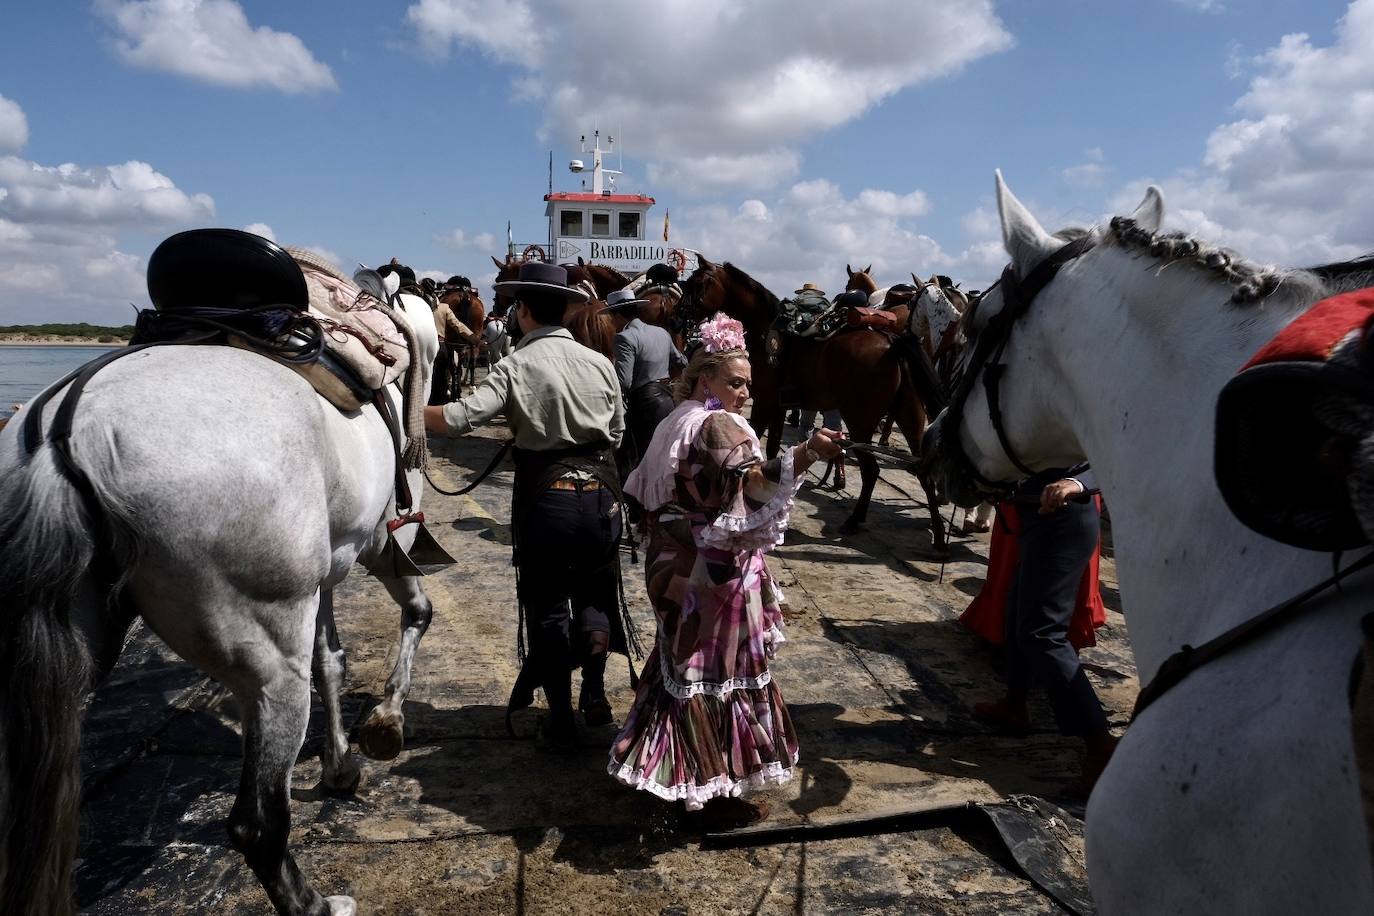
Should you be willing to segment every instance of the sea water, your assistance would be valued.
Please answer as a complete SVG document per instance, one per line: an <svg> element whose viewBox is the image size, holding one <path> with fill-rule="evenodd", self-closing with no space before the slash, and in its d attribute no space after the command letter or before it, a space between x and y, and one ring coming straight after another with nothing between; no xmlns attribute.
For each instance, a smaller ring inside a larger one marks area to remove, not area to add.
<svg viewBox="0 0 1374 916"><path fill-rule="evenodd" d="M0 345L0 418L14 414L13 405L26 402L49 385L74 369L114 348L98 346L62 346Z"/></svg>

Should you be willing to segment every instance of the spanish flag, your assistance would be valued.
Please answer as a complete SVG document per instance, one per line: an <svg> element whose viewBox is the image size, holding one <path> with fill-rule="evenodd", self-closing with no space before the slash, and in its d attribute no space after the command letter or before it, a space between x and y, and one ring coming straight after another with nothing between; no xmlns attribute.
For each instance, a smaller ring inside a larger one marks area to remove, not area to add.
<svg viewBox="0 0 1374 916"><path fill-rule="evenodd" d="M669 241L669 211L665 210L665 216L663 230L663 241L665 242Z"/></svg>

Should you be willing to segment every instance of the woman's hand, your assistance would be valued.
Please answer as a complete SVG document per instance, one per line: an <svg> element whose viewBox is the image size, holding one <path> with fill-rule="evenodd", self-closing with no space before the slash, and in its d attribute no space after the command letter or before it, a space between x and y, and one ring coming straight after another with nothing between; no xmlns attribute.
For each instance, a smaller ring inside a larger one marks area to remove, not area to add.
<svg viewBox="0 0 1374 916"><path fill-rule="evenodd" d="M806 444L823 459L829 461L841 455L842 449L835 440L842 438L842 434L836 431L823 428L814 432Z"/></svg>
<svg viewBox="0 0 1374 916"><path fill-rule="evenodd" d="M1047 485L1042 492L1041 502L1039 510L1040 514L1049 514L1063 509L1070 499L1084 492L1084 488L1080 481L1073 478L1066 478Z"/></svg>

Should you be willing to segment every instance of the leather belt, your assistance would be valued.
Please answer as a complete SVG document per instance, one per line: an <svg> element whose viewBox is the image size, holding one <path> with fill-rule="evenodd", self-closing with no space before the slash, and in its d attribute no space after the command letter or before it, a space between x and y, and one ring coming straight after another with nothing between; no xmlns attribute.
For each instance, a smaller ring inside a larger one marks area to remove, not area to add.
<svg viewBox="0 0 1374 916"><path fill-rule="evenodd" d="M598 480L594 479L583 481L567 478L557 478L549 485L549 489L571 491L592 491L602 489L602 483Z"/></svg>

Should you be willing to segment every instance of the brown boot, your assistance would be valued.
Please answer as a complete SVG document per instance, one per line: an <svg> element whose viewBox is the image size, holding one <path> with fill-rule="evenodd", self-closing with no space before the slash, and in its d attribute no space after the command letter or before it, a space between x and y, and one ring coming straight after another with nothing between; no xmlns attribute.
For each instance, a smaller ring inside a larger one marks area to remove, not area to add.
<svg viewBox="0 0 1374 916"><path fill-rule="evenodd" d="M1120 740L1107 732L1086 737L1088 748L1087 755L1079 776L1063 789L1063 794L1071 798L1086 801L1109 762Z"/></svg>
<svg viewBox="0 0 1374 916"><path fill-rule="evenodd" d="M1024 701L1017 702L1008 697L991 703L979 703L974 705L972 712L974 718L992 726L998 732L1016 737L1026 737L1030 732L1029 711Z"/></svg>

